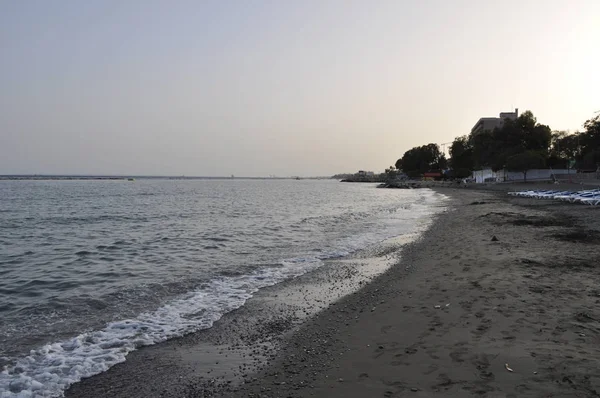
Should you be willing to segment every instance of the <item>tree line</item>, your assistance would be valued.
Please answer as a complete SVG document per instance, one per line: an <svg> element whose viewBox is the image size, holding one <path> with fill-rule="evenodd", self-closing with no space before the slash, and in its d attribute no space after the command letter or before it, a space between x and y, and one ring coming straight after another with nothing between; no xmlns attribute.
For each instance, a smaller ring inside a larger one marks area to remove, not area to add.
<svg viewBox="0 0 600 398"><path fill-rule="evenodd" d="M455 138L450 147L450 159L447 159L437 144L430 144L412 148L396 161L395 165L385 170L391 172L402 171L410 177L417 177L426 172L434 172L449 169L445 176L457 178L469 177L473 170L490 168L494 171L504 169L523 172L526 177L527 170L546 167L559 168L575 168L579 170L595 171L600 163L600 113L583 123L584 130L572 134L562 131L552 131L549 126L539 123L531 111L526 111L515 119L505 119L501 127L479 132L475 132Z"/></svg>

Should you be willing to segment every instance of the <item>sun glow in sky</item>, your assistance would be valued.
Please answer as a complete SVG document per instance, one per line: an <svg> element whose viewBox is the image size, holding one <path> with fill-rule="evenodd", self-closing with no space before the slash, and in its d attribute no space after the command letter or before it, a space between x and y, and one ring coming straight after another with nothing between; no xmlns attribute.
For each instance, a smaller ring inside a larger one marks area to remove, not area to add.
<svg viewBox="0 0 600 398"><path fill-rule="evenodd" d="M539 121L557 130L576 130L600 108L600 0L469 1L465 0L381 1L326 0L322 1L127 1L0 1L0 174L27 173L269 176L274 175L328 175L361 169L381 171L414 145L451 142L455 136L467 134L480 116L492 116L516 108L533 111Z"/></svg>

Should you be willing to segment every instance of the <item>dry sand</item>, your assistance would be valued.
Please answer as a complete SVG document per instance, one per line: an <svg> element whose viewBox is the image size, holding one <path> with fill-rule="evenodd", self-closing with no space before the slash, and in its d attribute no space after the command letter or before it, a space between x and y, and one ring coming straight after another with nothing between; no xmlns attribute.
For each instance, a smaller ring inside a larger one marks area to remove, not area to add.
<svg viewBox="0 0 600 398"><path fill-rule="evenodd" d="M296 300L279 311L265 300L250 300L248 307L226 317L211 330L133 353L125 363L73 387L67 395L73 397L117 396L242 397L473 397L591 397L600 395L600 285L600 208L509 197L503 192L447 189L440 191L451 196L451 209L440 216L419 242L406 246L398 264L357 291L334 303L325 299L320 306L288 292ZM213 360L226 355L215 351L216 344L228 345L229 355L252 359L253 367L240 360L239 370L233 379L227 371L211 376L201 358ZM342 295L336 287L325 294L330 300ZM393 258L398 253L382 250L378 257ZM334 286L343 286L334 274ZM302 307L301 301L313 303ZM320 282L328 276L322 272Z"/></svg>

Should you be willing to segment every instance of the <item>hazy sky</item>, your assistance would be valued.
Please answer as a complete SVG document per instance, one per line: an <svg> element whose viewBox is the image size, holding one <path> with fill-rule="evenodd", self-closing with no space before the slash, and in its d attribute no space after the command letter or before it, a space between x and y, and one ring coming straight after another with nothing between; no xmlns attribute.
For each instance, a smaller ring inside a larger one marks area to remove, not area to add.
<svg viewBox="0 0 600 398"><path fill-rule="evenodd" d="M600 108L600 0L462 1L458 0L370 1L330 0L216 1L0 0L0 174L25 173L58 173L196 175L326 175L363 169L381 171L413 146L433 142L442 144L469 132L478 118L517 108L532 110L539 120L554 129L577 129Z"/></svg>

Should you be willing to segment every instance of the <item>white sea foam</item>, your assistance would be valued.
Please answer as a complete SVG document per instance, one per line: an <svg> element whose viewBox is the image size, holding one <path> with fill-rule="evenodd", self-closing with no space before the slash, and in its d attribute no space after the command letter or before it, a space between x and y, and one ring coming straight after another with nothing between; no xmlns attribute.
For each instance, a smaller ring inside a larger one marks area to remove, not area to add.
<svg viewBox="0 0 600 398"><path fill-rule="evenodd" d="M39 349L31 351L28 356L18 359L16 363L0 372L0 397L5 398L48 397L61 396L69 385L82 379L105 371L116 364L124 361L128 353L142 346L154 344L195 331L208 328L224 314L243 305L259 289L298 276L316 268L322 264L321 260L307 257L283 261L281 267L267 268L248 275L232 277L224 277L214 280L200 290L189 294L164 306L153 312L144 313L135 318L110 323L103 330L84 333L69 340L45 345Z"/></svg>
<svg viewBox="0 0 600 398"><path fill-rule="evenodd" d="M340 242L340 247L326 251L316 256L299 257L282 261L280 267L265 268L248 275L220 278L212 281L201 288L165 305L154 312L143 313L135 318L110 323L103 330L86 332L69 340L48 344L31 352L0 372L0 398L61 397L68 386L82 379L105 371L116 364L125 361L127 354L140 347L154 344L195 331L211 327L221 316L241 306L259 289L304 274L321 266L325 258L340 257L388 237L392 233L415 233L420 229L418 223L426 220L435 210L432 206L441 196L423 192L424 204L412 204L410 219L416 222L406 224L407 216L403 216L404 224L400 225L401 229L385 229L380 233L368 233L348 238L346 242Z"/></svg>

